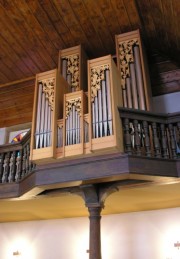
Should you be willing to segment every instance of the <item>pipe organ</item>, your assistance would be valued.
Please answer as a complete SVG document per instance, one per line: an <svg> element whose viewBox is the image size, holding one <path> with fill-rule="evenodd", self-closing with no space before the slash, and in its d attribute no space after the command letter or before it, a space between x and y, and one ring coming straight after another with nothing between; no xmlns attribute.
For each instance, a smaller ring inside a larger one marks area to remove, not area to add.
<svg viewBox="0 0 180 259"><path fill-rule="evenodd" d="M57 69L42 73L36 75L36 82L34 100L31 139L31 159L36 161L43 158L48 159L54 157L56 153L57 131L57 120L63 118L63 96L67 91L68 87L68 83L64 79L63 77L59 75Z"/></svg>
<svg viewBox="0 0 180 259"><path fill-rule="evenodd" d="M118 69L119 67L121 78L121 83L123 98L123 103L124 107L132 108L136 109L145 110L151 110L151 95L149 79L148 73L146 67L146 61L140 36L139 30L131 32L122 34L116 36L116 46Z"/></svg>
<svg viewBox="0 0 180 259"><path fill-rule="evenodd" d="M123 151L122 129L121 120L119 119L118 106L123 106L136 109L146 110L150 110L150 96L147 75L141 41L138 30L133 32L116 36L118 68L110 55L104 57L88 60L86 55L81 46L78 46L59 51L58 69L36 75L36 82L34 102L31 145L31 159L37 163L48 162L52 159L65 159L66 157L88 155L98 152L106 152Z"/></svg>

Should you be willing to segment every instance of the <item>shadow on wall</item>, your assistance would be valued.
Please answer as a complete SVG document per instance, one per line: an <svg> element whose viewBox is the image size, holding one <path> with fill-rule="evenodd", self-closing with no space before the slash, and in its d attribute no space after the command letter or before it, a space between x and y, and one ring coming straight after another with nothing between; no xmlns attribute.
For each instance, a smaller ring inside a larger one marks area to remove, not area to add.
<svg viewBox="0 0 180 259"><path fill-rule="evenodd" d="M153 97L153 112L162 113L171 113L180 112L180 92L175 92L177 93L173 93L159 96Z"/></svg>

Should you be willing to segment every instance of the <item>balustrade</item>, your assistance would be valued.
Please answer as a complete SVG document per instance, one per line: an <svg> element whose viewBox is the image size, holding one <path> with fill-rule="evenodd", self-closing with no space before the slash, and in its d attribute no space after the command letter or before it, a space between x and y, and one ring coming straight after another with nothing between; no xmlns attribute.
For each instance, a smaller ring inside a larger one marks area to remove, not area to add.
<svg viewBox="0 0 180 259"><path fill-rule="evenodd" d="M176 159L180 157L180 113L177 113L169 115L160 114L158 115L154 113L132 109L124 108L119 108L119 113L123 123L124 139L124 144L125 152L129 154L140 155L148 157L152 157L168 159Z"/></svg>
<svg viewBox="0 0 180 259"><path fill-rule="evenodd" d="M30 152L30 131L23 139L22 141L14 144L8 144L0 146L0 183L5 183L18 182L32 171L35 167L35 165L29 160Z"/></svg>

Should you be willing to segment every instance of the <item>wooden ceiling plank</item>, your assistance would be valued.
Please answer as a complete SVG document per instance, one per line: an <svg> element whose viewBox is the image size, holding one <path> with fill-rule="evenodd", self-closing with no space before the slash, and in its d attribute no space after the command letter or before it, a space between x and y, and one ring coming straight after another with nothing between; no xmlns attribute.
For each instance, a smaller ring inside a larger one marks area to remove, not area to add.
<svg viewBox="0 0 180 259"><path fill-rule="evenodd" d="M26 0L27 5L28 3L29 8L35 17L38 21L41 26L53 43L57 50L62 49L66 46L64 42L61 37L55 29L55 28L51 21L45 12L42 7L39 3L38 1L30 0Z"/></svg>
<svg viewBox="0 0 180 259"><path fill-rule="evenodd" d="M0 56L1 62L5 62L7 65L9 69L13 70L13 72L16 76L17 78L21 78L25 77L25 74L20 70L18 66L15 66L14 61L11 57L7 51L7 47L4 44L4 38L3 40L1 36L0 39L0 43L1 41L0 48L0 54L1 52Z"/></svg>
<svg viewBox="0 0 180 259"><path fill-rule="evenodd" d="M1 121L0 119L0 128L7 127L9 127L15 125L31 122L32 120L32 112L30 111L31 112L26 112L26 114L23 114L17 117L18 116L11 118L9 116L7 117L3 117Z"/></svg>
<svg viewBox="0 0 180 259"><path fill-rule="evenodd" d="M132 30L128 15L127 14L124 4L122 1L123 0L111 0L111 3L113 7L115 14L116 12L117 19L120 25L121 34L122 33L127 32Z"/></svg>
<svg viewBox="0 0 180 259"><path fill-rule="evenodd" d="M176 61L180 62L179 53L180 55L180 53L177 42L177 31L176 26L179 27L179 24L176 23L177 18L178 17L174 16L173 1L161 1L162 5L163 12L165 19L165 28L168 40L168 46L167 44L168 50L168 55L173 59ZM176 8L178 9L180 8L180 4L179 7L177 4Z"/></svg>
<svg viewBox="0 0 180 259"><path fill-rule="evenodd" d="M2 108L3 110L6 109L16 106L19 103L23 104L32 103L33 103L34 93L35 92L31 92L33 93L23 94L23 98L22 96L14 95L14 98L12 98L12 97L6 100L2 99L0 102L0 107L4 107Z"/></svg>
<svg viewBox="0 0 180 259"><path fill-rule="evenodd" d="M158 33L157 43L159 40L160 44L160 49L159 47L160 52L166 52L166 44L168 44L166 31L164 22L164 18L163 14L160 0L149 0L150 2L152 13L152 15L156 30Z"/></svg>
<svg viewBox="0 0 180 259"><path fill-rule="evenodd" d="M43 53L44 55L46 50L46 55L45 55L46 61L50 64L50 68L57 66L57 58L58 52L52 41L50 40L45 32L42 28L39 23L30 10L26 2L19 1L15 0L16 6L17 6L24 18L27 22L29 26L34 32L36 36L37 36L45 50Z"/></svg>
<svg viewBox="0 0 180 259"><path fill-rule="evenodd" d="M86 49L87 53L92 57L102 56L104 54L103 49L102 43L98 37L95 37L96 32L90 20L83 3L82 0L69 0L70 4L78 21L84 33L91 44L91 48L89 52L87 49L86 47Z"/></svg>
<svg viewBox="0 0 180 259"><path fill-rule="evenodd" d="M86 45L86 48L91 51L92 51L92 47L89 41L81 27L81 26L76 16L75 15L74 11L71 6L69 2L70 1L64 0L66 1L62 0L60 4L59 5L57 1L54 1L55 4L58 9L59 14L62 18L64 23L69 30L71 34L74 41L74 44L72 45L80 45L78 44Z"/></svg>
<svg viewBox="0 0 180 259"><path fill-rule="evenodd" d="M175 38L177 49L179 49L180 47L180 32L179 28L180 20L180 1L178 0L173 0L172 3L172 19L173 21L171 22L175 23L173 25L174 30Z"/></svg>
<svg viewBox="0 0 180 259"><path fill-rule="evenodd" d="M22 16L21 13L16 6L16 3L13 1L9 1L8 4L8 8L5 9L5 10L9 17L13 20L15 24L15 28L20 38L27 50L27 52L32 59L36 64L40 71L45 71L49 69L49 65L46 61L45 56L47 52L44 49L44 48L36 37L33 31L29 26L26 21Z"/></svg>
<svg viewBox="0 0 180 259"><path fill-rule="evenodd" d="M6 66L6 62L5 64L1 59L0 66L0 70L3 75L5 75L5 76L8 80L9 81L14 81L16 78L15 74L13 74L11 69L9 69L7 65Z"/></svg>
<svg viewBox="0 0 180 259"><path fill-rule="evenodd" d="M119 20L117 18L116 12L113 7L113 6L109 0L99 0L97 3L99 6L101 10L102 15L103 15L107 25L107 27L109 30L111 34L113 41L114 41L115 34L116 35L121 33L121 28L119 22Z"/></svg>
<svg viewBox="0 0 180 259"><path fill-rule="evenodd" d="M4 83L10 80L0 71L0 83Z"/></svg>
<svg viewBox="0 0 180 259"><path fill-rule="evenodd" d="M14 49L17 43L13 37L14 36L10 33L9 32L6 26L2 21L0 15L0 35L1 49L3 52L4 53L10 57L15 65L17 67L21 70L24 75L24 76L28 77L28 76L32 75L32 73L28 67L27 67L25 63L23 63L21 58L18 55ZM12 36L13 40L12 44L10 44L9 40ZM19 48L19 45L18 46Z"/></svg>
<svg viewBox="0 0 180 259"><path fill-rule="evenodd" d="M129 22L130 20L132 30L141 29L142 29L142 26L139 15L138 10L137 11L135 0L127 0L129 1L123 0L124 5L126 9L129 19Z"/></svg>
<svg viewBox="0 0 180 259"><path fill-rule="evenodd" d="M27 66L33 74L39 73L38 72L39 70L31 58L31 57L28 56L27 49L21 45L24 45L18 36L18 32L15 33L15 28L16 26L13 21L10 20L1 6L0 7L0 21L1 19L0 25L1 31L0 29L1 35L2 35L6 38L11 46L15 51L21 59L23 63L24 67L26 67Z"/></svg>
<svg viewBox="0 0 180 259"><path fill-rule="evenodd" d="M156 48L158 39L157 40L156 30L153 19L151 13L151 8L149 0L143 1L144 0L140 1L136 1L138 10L139 12L140 18L141 16L141 21L143 25L144 31L146 37L144 37L146 40L146 46L149 46L150 44L150 49L154 49ZM147 41L148 39L148 43Z"/></svg>
<svg viewBox="0 0 180 259"><path fill-rule="evenodd" d="M35 84L35 76L31 76L33 77L28 77L23 79L12 81L8 83L2 84L0 84L0 93L4 92L8 92L12 90L14 90L25 87L30 87L28 86L33 87Z"/></svg>
<svg viewBox="0 0 180 259"><path fill-rule="evenodd" d="M62 17L59 12L59 7L60 3L55 1L43 1L43 2L42 6L44 11L51 21L57 32L60 36L64 44L63 48L58 47L59 50L65 48L74 46L74 42L73 38L69 29L65 24ZM64 17L64 14L63 15Z"/></svg>
<svg viewBox="0 0 180 259"><path fill-rule="evenodd" d="M32 111L33 107L33 103L31 102L23 104L20 103L13 107L10 107L6 109L1 109L0 107L0 117L2 118L6 117L10 117L10 118L14 116L18 116L17 117L21 114L26 114L26 112L28 112Z"/></svg>
<svg viewBox="0 0 180 259"><path fill-rule="evenodd" d="M13 99L11 96L11 98L4 94L0 94L0 105L1 109L5 109L9 107L13 107L13 106L18 104L19 103L24 103L29 100L33 101L34 92L30 89L26 89L26 91L24 92L20 92L19 94L15 92L13 92Z"/></svg>
<svg viewBox="0 0 180 259"><path fill-rule="evenodd" d="M83 0L84 5L89 15L91 22L93 25L96 32L99 37L100 38L105 50L106 50L106 54L114 54L115 48L115 43L106 27L107 27L106 23L103 16L102 16L101 12L98 7L96 2L95 1L87 0Z"/></svg>
<svg viewBox="0 0 180 259"><path fill-rule="evenodd" d="M25 88L20 89L22 88L13 91L5 92L0 93L0 109L3 109L3 106L1 104L2 102L7 101L12 99L12 95L15 99L16 96L23 98L24 95L26 95L34 93L34 88L32 87L23 87Z"/></svg>

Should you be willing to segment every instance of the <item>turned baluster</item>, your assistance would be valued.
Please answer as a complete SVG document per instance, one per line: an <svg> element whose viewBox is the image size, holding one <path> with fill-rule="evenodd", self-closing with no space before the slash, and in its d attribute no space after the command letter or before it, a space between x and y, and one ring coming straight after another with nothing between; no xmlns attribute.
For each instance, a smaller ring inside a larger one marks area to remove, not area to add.
<svg viewBox="0 0 180 259"><path fill-rule="evenodd" d="M178 122L176 126L175 140L176 142L176 152L177 156L180 156L180 122Z"/></svg>
<svg viewBox="0 0 180 259"><path fill-rule="evenodd" d="M0 156L0 184L2 181L3 171L4 157L4 153L1 153Z"/></svg>
<svg viewBox="0 0 180 259"><path fill-rule="evenodd" d="M21 178L23 178L25 176L26 172L26 164L27 154L27 150L25 146L23 149L23 155L22 168L22 173Z"/></svg>
<svg viewBox="0 0 180 259"><path fill-rule="evenodd" d="M157 125L154 121L152 124L153 139L154 149L155 153L155 157L160 158L161 156L160 146L157 130Z"/></svg>
<svg viewBox="0 0 180 259"><path fill-rule="evenodd" d="M174 133L173 125L171 124L168 125L170 140L170 146L173 160L174 159L178 158L177 157L176 150L176 143Z"/></svg>
<svg viewBox="0 0 180 259"><path fill-rule="evenodd" d="M9 167L10 153L9 151L8 153L6 153L3 166L3 170L2 183L6 183L8 181Z"/></svg>
<svg viewBox="0 0 180 259"><path fill-rule="evenodd" d="M9 171L8 182L13 182L15 178L16 168L16 152L14 151L11 153L9 167Z"/></svg>
<svg viewBox="0 0 180 259"><path fill-rule="evenodd" d="M26 165L26 174L28 174L30 170L30 163L29 159L30 155L30 149L29 144L28 142L26 146L27 148L27 152Z"/></svg>
<svg viewBox="0 0 180 259"><path fill-rule="evenodd" d="M17 182L21 179L21 175L22 163L22 151L20 151L22 150L18 151L16 159L16 170L15 181Z"/></svg>
<svg viewBox="0 0 180 259"><path fill-rule="evenodd" d="M131 139L130 132L129 123L129 119L125 118L123 121L124 125L124 132L125 146L125 150L128 154L132 154L132 150Z"/></svg>
<svg viewBox="0 0 180 259"><path fill-rule="evenodd" d="M134 130L134 144L136 151L136 155L141 155L141 147L140 149L141 144L140 146L141 140L139 134L138 124L138 120L133 120Z"/></svg>
<svg viewBox="0 0 180 259"><path fill-rule="evenodd" d="M146 155L147 157L151 157L150 141L149 132L148 125L147 121L144 121L142 122L144 134L144 140Z"/></svg>
<svg viewBox="0 0 180 259"><path fill-rule="evenodd" d="M160 124L161 135L161 139L162 153L163 158L167 158L166 159L168 158L168 153L167 138L165 129L165 125L164 124Z"/></svg>

